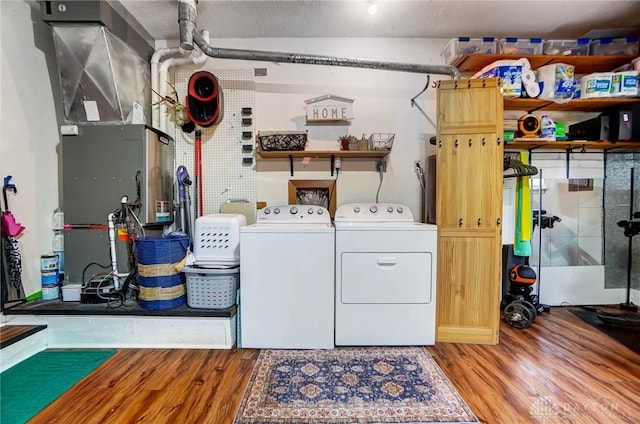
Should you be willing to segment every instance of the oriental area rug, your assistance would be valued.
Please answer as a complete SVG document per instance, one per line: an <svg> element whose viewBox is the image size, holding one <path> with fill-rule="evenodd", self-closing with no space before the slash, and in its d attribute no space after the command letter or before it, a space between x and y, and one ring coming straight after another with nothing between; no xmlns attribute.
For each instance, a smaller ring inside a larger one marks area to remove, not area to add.
<svg viewBox="0 0 640 424"><path fill-rule="evenodd" d="M265 350L261 351L237 413L233 424L288 424L361 423L365 424L386 423L478 423L477 419L430 355L424 348L412 347L392 348L338 348L331 350Z"/></svg>

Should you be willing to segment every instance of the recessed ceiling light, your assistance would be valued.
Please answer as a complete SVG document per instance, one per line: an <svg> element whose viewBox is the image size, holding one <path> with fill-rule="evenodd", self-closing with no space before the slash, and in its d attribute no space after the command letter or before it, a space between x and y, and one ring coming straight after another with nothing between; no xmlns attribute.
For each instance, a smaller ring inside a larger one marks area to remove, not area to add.
<svg viewBox="0 0 640 424"><path fill-rule="evenodd" d="M372 1L368 3L368 11L369 15L374 15L376 14L378 10L378 6Z"/></svg>

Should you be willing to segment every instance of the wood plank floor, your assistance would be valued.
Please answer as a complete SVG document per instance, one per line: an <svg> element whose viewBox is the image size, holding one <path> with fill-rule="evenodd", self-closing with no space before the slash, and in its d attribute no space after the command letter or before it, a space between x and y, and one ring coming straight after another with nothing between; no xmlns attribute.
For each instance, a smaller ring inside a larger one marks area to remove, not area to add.
<svg viewBox="0 0 640 424"><path fill-rule="evenodd" d="M46 325L4 325L0 327L0 348L4 348L29 336L39 331L46 329Z"/></svg>
<svg viewBox="0 0 640 424"><path fill-rule="evenodd" d="M550 314L541 315L529 329L516 330L502 322L499 346L489 346L440 343L428 349L481 422L496 424L545 423L607 424L640 422L640 356L590 326L563 308L553 308ZM121 350L96 370L47 407L31 420L30 424L77 423L172 423L223 424L232 422L259 351L255 350L137 350Z"/></svg>

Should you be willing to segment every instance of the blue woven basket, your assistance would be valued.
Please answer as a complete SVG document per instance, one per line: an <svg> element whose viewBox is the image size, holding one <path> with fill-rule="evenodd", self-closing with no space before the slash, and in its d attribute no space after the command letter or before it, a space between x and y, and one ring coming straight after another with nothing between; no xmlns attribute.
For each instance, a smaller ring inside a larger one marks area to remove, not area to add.
<svg viewBox="0 0 640 424"><path fill-rule="evenodd" d="M186 257L189 241L189 236L182 234L172 234L167 236L157 237L145 237L136 239L136 248L138 260L138 283L140 290L138 302L142 308L149 310L160 310L173 308L185 304L186 300L185 275L176 269L178 264Z"/></svg>

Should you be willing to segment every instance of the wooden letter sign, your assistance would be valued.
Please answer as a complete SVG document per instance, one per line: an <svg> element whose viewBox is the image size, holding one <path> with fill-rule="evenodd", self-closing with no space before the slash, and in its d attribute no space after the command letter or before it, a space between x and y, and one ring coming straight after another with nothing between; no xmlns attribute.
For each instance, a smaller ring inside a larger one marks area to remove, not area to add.
<svg viewBox="0 0 640 424"><path fill-rule="evenodd" d="M310 99L305 101L307 105L307 112L306 110L307 121L344 121L353 119L353 104L354 100L329 94Z"/></svg>

